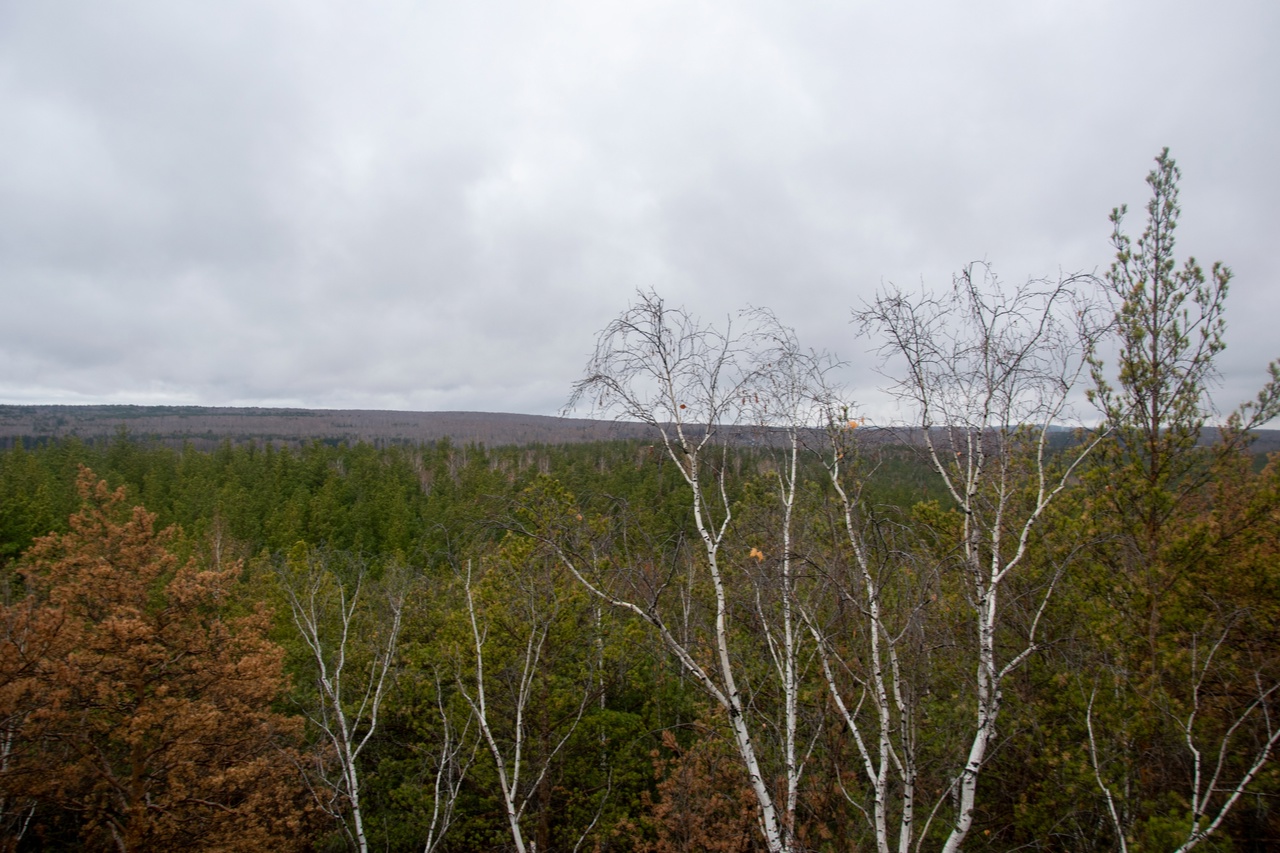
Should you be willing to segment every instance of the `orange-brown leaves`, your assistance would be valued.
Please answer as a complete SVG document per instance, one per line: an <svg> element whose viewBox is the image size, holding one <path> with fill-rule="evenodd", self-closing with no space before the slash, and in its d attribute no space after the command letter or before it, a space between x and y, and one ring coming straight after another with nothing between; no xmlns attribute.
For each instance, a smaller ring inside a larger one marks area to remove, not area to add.
<svg viewBox="0 0 1280 853"><path fill-rule="evenodd" d="M650 814L641 820L657 837L638 848L653 853L672 853L690 850L747 853L764 848L757 829L759 811L743 770L730 753L728 744L712 728L699 724L697 728L700 737L687 749L682 748L670 731L663 731L663 744L669 758L655 753L655 769L658 779L656 799L646 793L642 797L650 807Z"/></svg>
<svg viewBox="0 0 1280 853"><path fill-rule="evenodd" d="M4 608L0 627L0 722L14 747L0 766L0 790L6 810L35 808L29 832L48 824L74 828L86 848L169 849L192 845L220 850L290 849L306 842L301 830L313 813L291 749L300 737L301 721L272 712L270 705L286 688L281 649L267 639L269 616L261 610L235 620L222 615L240 574L236 563L217 570L202 569L193 561L181 566L167 548L170 532L154 532L154 517L141 508L126 509L122 490L113 492L83 469L79 484L85 506L72 517L69 533L44 537L33 545L23 566L27 595ZM0 830L16 834L19 823Z"/></svg>

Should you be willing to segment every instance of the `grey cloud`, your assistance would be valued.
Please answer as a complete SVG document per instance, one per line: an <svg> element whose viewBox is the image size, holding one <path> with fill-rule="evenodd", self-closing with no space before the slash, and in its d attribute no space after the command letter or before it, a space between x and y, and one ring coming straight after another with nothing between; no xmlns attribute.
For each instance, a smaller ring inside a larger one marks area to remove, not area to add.
<svg viewBox="0 0 1280 853"><path fill-rule="evenodd" d="M230 2L198 5L137 2L14 4L0 10L0 129L8 143L0 168L0 352L8 367L4 399L556 411L603 325L640 289L653 288L711 318L751 304L771 306L810 343L845 354L860 395L874 396L868 342L855 339L847 311L884 283L943 285L964 262L987 257L1005 279L1106 268L1109 208L1126 200L1140 229L1144 176L1161 145L1171 145L1185 172L1183 245L1206 261L1222 256L1236 268L1222 395L1252 384L1271 353L1280 264L1269 253L1280 167L1270 155L1280 63L1268 42L1280 19L1272 4L1239 0L1209 8L1189 3L845 3L397 2L357 8L338 3Z"/></svg>

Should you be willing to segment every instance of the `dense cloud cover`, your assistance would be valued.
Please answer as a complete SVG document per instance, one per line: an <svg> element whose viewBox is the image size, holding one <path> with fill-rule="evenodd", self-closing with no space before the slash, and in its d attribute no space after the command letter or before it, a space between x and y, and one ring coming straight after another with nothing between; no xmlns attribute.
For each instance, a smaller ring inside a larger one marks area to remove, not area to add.
<svg viewBox="0 0 1280 853"><path fill-rule="evenodd" d="M872 342L856 338L848 312L886 283L943 286L963 263L987 258L1007 281L1107 267L1110 208L1129 202L1131 231L1140 232L1151 159L1167 144L1183 169L1181 251L1235 269L1220 404L1230 406L1262 382L1264 363L1278 354L1277 162L1280 7L1270 2L921 2L410 2L366 4L245 0L196 3L55 1L0 4L0 297L0 402L190 404L556 412L602 328L642 288L715 318L751 304L772 307L809 344L842 354L858 398L876 400Z"/></svg>

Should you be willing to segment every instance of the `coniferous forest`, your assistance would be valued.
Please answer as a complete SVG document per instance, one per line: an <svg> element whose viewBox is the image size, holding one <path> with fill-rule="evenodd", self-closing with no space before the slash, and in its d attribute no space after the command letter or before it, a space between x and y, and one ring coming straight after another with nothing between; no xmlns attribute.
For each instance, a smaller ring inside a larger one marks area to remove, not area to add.
<svg viewBox="0 0 1280 853"><path fill-rule="evenodd" d="M1112 214L1114 262L1105 274L1009 284L975 264L937 291L888 290L855 310L853 331L880 346L904 419L899 430L872 429L837 384L834 358L805 348L773 313L753 309L717 327L644 293L606 328L569 400L575 411L648 425L645 440L526 445L225 442L213 450L132 439L20 442L0 455L0 842L4 850L639 851L1274 850L1280 835L1280 463L1255 452L1251 434L1280 412L1280 374L1274 364L1257 397L1233 409L1211 399L1231 271L1175 255L1178 170L1166 151L1157 159L1137 237L1122 207Z"/></svg>

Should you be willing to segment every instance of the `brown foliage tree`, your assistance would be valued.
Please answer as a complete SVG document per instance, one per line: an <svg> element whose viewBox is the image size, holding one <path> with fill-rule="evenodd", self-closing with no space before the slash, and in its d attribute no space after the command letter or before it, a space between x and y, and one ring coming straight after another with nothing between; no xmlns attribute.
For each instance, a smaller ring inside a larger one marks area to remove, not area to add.
<svg viewBox="0 0 1280 853"><path fill-rule="evenodd" d="M642 795L642 801L649 811L636 822L624 821L616 832L629 836L642 853L684 853L689 850L710 853L754 853L765 850L765 846L758 830L759 810L742 767L735 759L724 733L700 722L696 727L698 738L687 748L681 746L671 730L663 731L662 738L664 750L652 753L657 784L656 796L647 792Z"/></svg>
<svg viewBox="0 0 1280 853"><path fill-rule="evenodd" d="M168 548L172 533L154 531L154 516L140 507L125 508L123 490L113 491L83 468L78 482L85 506L71 518L69 533L48 535L32 545L22 569L26 595L4 607L0 623L0 721L4 747L0 773L0 804L5 810L7 839L0 846L16 846L23 834L50 844L72 833L81 849L176 849L193 846L209 850L293 849L305 842L314 811L291 748L301 735L301 721L270 710L287 686L280 648L268 640L269 615L262 607L243 615L230 615L231 595L241 568L236 564L205 570L193 560L182 566Z"/></svg>

